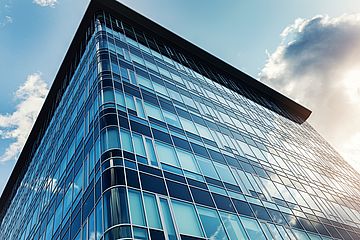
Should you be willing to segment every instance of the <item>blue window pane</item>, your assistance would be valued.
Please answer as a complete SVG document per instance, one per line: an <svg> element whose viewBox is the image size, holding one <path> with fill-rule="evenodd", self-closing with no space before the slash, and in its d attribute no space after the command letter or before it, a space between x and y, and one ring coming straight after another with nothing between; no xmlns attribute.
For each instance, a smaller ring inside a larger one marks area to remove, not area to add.
<svg viewBox="0 0 360 240"><path fill-rule="evenodd" d="M199 169L197 165L194 157L193 154L185 151L180 150L176 150L176 152L182 167L183 167L183 169L194 172L201 174L200 173Z"/></svg>
<svg viewBox="0 0 360 240"><path fill-rule="evenodd" d="M174 148L172 146L164 144L159 142L155 142L157 152L160 162L175 166L180 167L180 166L177 159Z"/></svg>
<svg viewBox="0 0 360 240"><path fill-rule="evenodd" d="M150 164L153 166L158 166L158 164L155 153L152 140L147 138L146 139L146 147L148 155L148 157L150 160Z"/></svg>
<svg viewBox="0 0 360 240"><path fill-rule="evenodd" d="M144 194L144 196L145 210L148 222L148 226L151 228L163 229L162 228L158 206L154 195L146 194Z"/></svg>
<svg viewBox="0 0 360 240"><path fill-rule="evenodd" d="M177 201L172 201L172 204L174 212L176 222L179 229L180 234L184 234L186 235L202 237L203 235L198 218L193 205Z"/></svg>
<svg viewBox="0 0 360 240"><path fill-rule="evenodd" d="M228 166L218 163L214 162L215 167L218 173L223 181L226 182L237 185L237 184Z"/></svg>
<svg viewBox="0 0 360 240"><path fill-rule="evenodd" d="M134 238L138 240L147 240L149 239L147 230L142 228L135 227L134 230Z"/></svg>
<svg viewBox="0 0 360 240"><path fill-rule="evenodd" d="M103 103L111 102L115 102L114 94L113 89L109 88L105 88L107 89L103 89Z"/></svg>
<svg viewBox="0 0 360 240"><path fill-rule="evenodd" d="M116 104L118 104L125 107L125 101L123 93L118 91L115 91L115 94Z"/></svg>
<svg viewBox="0 0 360 240"><path fill-rule="evenodd" d="M146 118L142 102L142 100L137 98L136 100L136 104L138 116L142 118Z"/></svg>
<svg viewBox="0 0 360 240"><path fill-rule="evenodd" d="M214 210L206 208L200 207L198 207L198 211L200 216L201 221L205 231L207 237L211 239L220 239L224 240L228 239L228 238L225 232L223 225L222 225L217 212Z"/></svg>
<svg viewBox="0 0 360 240"><path fill-rule="evenodd" d="M141 136L142 135L133 134L133 140L135 148L135 153L142 156L146 156L146 153L143 140Z"/></svg>
<svg viewBox="0 0 360 240"><path fill-rule="evenodd" d="M293 229L292 230L298 240L310 240L310 239L306 233L299 230Z"/></svg>
<svg viewBox="0 0 360 240"><path fill-rule="evenodd" d="M244 229L240 222L240 221L236 215L230 214L224 212L220 212L220 215L226 230L230 239L232 240L236 240L240 239L247 240L248 238Z"/></svg>
<svg viewBox="0 0 360 240"><path fill-rule="evenodd" d="M157 107L152 105L145 102L144 105L147 116L157 119L161 121L164 121L164 118L163 118L161 110Z"/></svg>
<svg viewBox="0 0 360 240"><path fill-rule="evenodd" d="M104 212L104 225L105 229L106 229L117 224L128 223L130 222L129 217L127 201L126 196L126 192L124 188L113 188L110 190L105 192L104 196L103 194L104 204L103 210Z"/></svg>
<svg viewBox="0 0 360 240"><path fill-rule="evenodd" d="M171 215L169 207L167 200L163 199L160 199L161 212L162 212L164 226L166 230L167 234L169 240L177 240L177 238L173 221Z"/></svg>
<svg viewBox="0 0 360 240"><path fill-rule="evenodd" d="M131 96L127 94L125 94L125 99L127 108L132 109L130 110L136 111L135 103L134 100L133 96Z"/></svg>
<svg viewBox="0 0 360 240"><path fill-rule="evenodd" d="M244 217L240 217L242 223L247 233L250 238L251 239L266 240L266 239L257 221L256 220Z"/></svg>
<svg viewBox="0 0 360 240"><path fill-rule="evenodd" d="M96 216L95 223L96 234L95 239L98 240L100 239L103 233L102 213L102 203L103 202L99 201L96 206L95 211Z"/></svg>
<svg viewBox="0 0 360 240"><path fill-rule="evenodd" d="M196 156L196 158L203 173L206 176L217 179L220 179L211 160L207 159L202 157Z"/></svg>
<svg viewBox="0 0 360 240"><path fill-rule="evenodd" d="M130 152L134 152L133 145L132 146L132 141L131 137L130 132L129 132L125 130L121 130L120 132L121 136L122 146L123 150Z"/></svg>
<svg viewBox="0 0 360 240"><path fill-rule="evenodd" d="M130 210L132 222L133 224L142 226L146 226L144 214L144 211L141 196L139 192L137 191L129 190L129 196Z"/></svg>
<svg viewBox="0 0 360 240"><path fill-rule="evenodd" d="M107 131L108 137L107 142L108 140L108 149L116 148L120 148L120 142L118 128L108 128Z"/></svg>

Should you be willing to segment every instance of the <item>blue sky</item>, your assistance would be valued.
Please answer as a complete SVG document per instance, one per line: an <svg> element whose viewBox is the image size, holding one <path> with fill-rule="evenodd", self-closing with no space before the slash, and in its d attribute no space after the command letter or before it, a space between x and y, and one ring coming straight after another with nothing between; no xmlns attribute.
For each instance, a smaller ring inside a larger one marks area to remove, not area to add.
<svg viewBox="0 0 360 240"><path fill-rule="evenodd" d="M292 42L300 43L307 36L304 30L309 29L313 32L321 32L324 26L332 29L337 26L336 30L341 31L350 27L355 29L360 28L356 17L360 10L360 2L356 0L331 1L327 0L304 0L286 1L282 0L264 1L257 0L247 1L229 0L225 1L187 0L178 1L158 0L122 0L123 3L206 50L254 77L264 79L265 82L305 104L313 110L322 107L324 103L300 95L282 82L273 79L274 72L281 75L276 75L278 80L287 77L294 77L294 71L278 71L281 66L289 66L293 69L295 58L290 59L287 53ZM8 149L11 144L24 138L25 130L30 128L28 122L19 121L19 125L9 126L8 122L21 115L19 109L24 101L28 103L39 103L46 93L46 84L51 84L86 8L89 0L0 0L0 72L1 76L0 103L0 156ZM330 127L336 126L336 133L330 135L323 130L323 135L341 151L346 148L339 143L338 137L360 139L360 134L352 136L342 136L343 132L340 121L334 121ZM15 159L0 160L0 193L5 185L15 163ZM349 89L357 89L358 85L354 79L358 73L351 70L348 63L346 69L350 69L346 79L351 79ZM327 112L313 120L314 125L320 127L327 124L323 119L331 113ZM341 48L334 39L336 32L332 35L315 35ZM318 14L322 15L315 29L311 28ZM355 39L359 34L355 31L350 31L348 38ZM359 149L354 149L354 142L348 146L354 157L354 151L358 153ZM313 45L299 45L306 49L312 49ZM301 86L305 86L309 78L304 78ZM352 94L346 89L349 84L344 87L344 94ZM354 18L341 18L345 13ZM29 82L42 88L30 87ZM356 101L360 93L354 92ZM323 76L322 72L313 77ZM349 104L345 98L344 104ZM26 92L25 96L20 91Z"/></svg>

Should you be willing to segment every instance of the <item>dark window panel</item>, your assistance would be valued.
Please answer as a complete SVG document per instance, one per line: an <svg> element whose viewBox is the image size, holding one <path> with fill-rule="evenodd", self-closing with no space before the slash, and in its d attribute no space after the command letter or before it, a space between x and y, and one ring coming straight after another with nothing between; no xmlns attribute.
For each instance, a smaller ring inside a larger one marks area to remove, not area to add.
<svg viewBox="0 0 360 240"><path fill-rule="evenodd" d="M142 189L152 192L161 194L166 195L168 195L167 194L164 181L163 179L153 176L147 175L149 174L140 173L140 177L141 181Z"/></svg>
<svg viewBox="0 0 360 240"><path fill-rule="evenodd" d="M213 193L212 194L212 195L214 199L216 206L220 209L230 211L236 213L236 211L231 201L228 197Z"/></svg>
<svg viewBox="0 0 360 240"><path fill-rule="evenodd" d="M188 187L186 185L178 183L172 181L166 180L167 188L168 186L169 195L172 197L188 201L192 201Z"/></svg>
<svg viewBox="0 0 360 240"><path fill-rule="evenodd" d="M207 191L202 190L192 187L190 187L191 192L194 199L194 202L200 204L207 205L205 206L215 207L215 205L211 197L211 194Z"/></svg>

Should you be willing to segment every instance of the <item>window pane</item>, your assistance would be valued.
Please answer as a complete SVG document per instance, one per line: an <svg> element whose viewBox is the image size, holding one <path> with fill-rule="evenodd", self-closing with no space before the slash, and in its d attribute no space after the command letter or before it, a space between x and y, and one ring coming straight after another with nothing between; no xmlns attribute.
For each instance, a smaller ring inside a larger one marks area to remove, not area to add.
<svg viewBox="0 0 360 240"><path fill-rule="evenodd" d="M151 165L154 166L158 166L158 163L157 162L155 153L152 140L147 138L146 139L146 147L148 155L148 157L150 160Z"/></svg>
<svg viewBox="0 0 360 240"><path fill-rule="evenodd" d="M199 221L197 216L193 205L180 202L176 201L172 201L172 204L177 225L181 234L196 236L202 237L203 235L200 226Z"/></svg>
<svg viewBox="0 0 360 240"><path fill-rule="evenodd" d="M132 143L131 136L129 132L124 130L121 130L121 138L123 150L130 152L134 152Z"/></svg>
<svg viewBox="0 0 360 240"><path fill-rule="evenodd" d="M220 239L224 240L228 238L221 223L218 215L216 211L211 209L200 207L198 207L198 211L200 216L201 221L205 231L207 237L213 239Z"/></svg>
<svg viewBox="0 0 360 240"><path fill-rule="evenodd" d="M160 203L163 219L164 226L167 232L168 238L170 240L177 240L176 234L175 231L174 223L173 223L169 207L167 200L163 199L160 199Z"/></svg>
<svg viewBox="0 0 360 240"><path fill-rule="evenodd" d="M299 230L293 229L292 230L295 235L297 239L302 240L309 240L309 238L306 233Z"/></svg>
<svg viewBox="0 0 360 240"><path fill-rule="evenodd" d="M159 120L164 121L161 111L158 107L152 105L147 103L144 103L144 105L147 116L152 117Z"/></svg>
<svg viewBox="0 0 360 240"><path fill-rule="evenodd" d="M204 175L215 179L219 179L219 178L214 166L213 165L212 161L208 159L202 157L196 156L196 158L198 161L200 167Z"/></svg>
<svg viewBox="0 0 360 240"><path fill-rule="evenodd" d="M125 98L127 108L129 108L134 111L136 111L135 103L134 100L133 96L131 96L127 94L126 93Z"/></svg>
<svg viewBox="0 0 360 240"><path fill-rule="evenodd" d="M118 91L115 91L115 94L116 104L118 104L125 107L125 102L123 93Z"/></svg>
<svg viewBox="0 0 360 240"><path fill-rule="evenodd" d="M157 152L160 162L166 163L172 165L176 165L174 166L180 167L173 147L159 142L155 142Z"/></svg>
<svg viewBox="0 0 360 240"><path fill-rule="evenodd" d="M176 150L177 154L178 157L182 167L186 170L192 171L193 172L200 173L200 172L197 165L194 157L193 154L190 153L185 151L180 150Z"/></svg>
<svg viewBox="0 0 360 240"><path fill-rule="evenodd" d="M136 134L133 134L133 138L135 149L135 153L142 156L146 156L146 152L144 146L143 140L141 136Z"/></svg>
<svg viewBox="0 0 360 240"><path fill-rule="evenodd" d="M240 217L242 223L247 233L250 238L251 239L266 240L266 239L259 226L257 221L249 218L244 217Z"/></svg>
<svg viewBox="0 0 360 240"><path fill-rule="evenodd" d="M137 75L137 79L139 84L148 88L153 89L153 88L152 84L150 80L140 75Z"/></svg>
<svg viewBox="0 0 360 240"><path fill-rule="evenodd" d="M237 184L228 166L214 162L215 167L221 178L224 182L227 182L235 185Z"/></svg>
<svg viewBox="0 0 360 240"><path fill-rule="evenodd" d="M230 239L233 240L243 239L244 240L248 239L248 237L247 237L244 229L240 222L240 221L236 215L230 214L224 212L220 212L220 215L226 230L228 234Z"/></svg>
<svg viewBox="0 0 360 240"><path fill-rule="evenodd" d="M147 240L149 239L147 230L142 228L139 228L135 227L134 230L134 238L137 240Z"/></svg>
<svg viewBox="0 0 360 240"><path fill-rule="evenodd" d="M136 103L138 116L142 118L146 118L143 106L141 99L136 98Z"/></svg>
<svg viewBox="0 0 360 240"><path fill-rule="evenodd" d="M181 117L179 118L182 125L184 129L185 130L198 135L196 128L193 122L187 119Z"/></svg>
<svg viewBox="0 0 360 240"><path fill-rule="evenodd" d="M111 102L115 102L114 95L114 93L112 89L110 88L105 88L107 89L103 89L103 103Z"/></svg>
<svg viewBox="0 0 360 240"><path fill-rule="evenodd" d="M124 188L113 188L110 190L105 192L104 197L103 195L104 203L104 209L103 207L104 215L104 225L105 229L106 229L117 224L125 223L129 223L129 216L127 203L126 192Z"/></svg>
<svg viewBox="0 0 360 240"><path fill-rule="evenodd" d="M107 129L108 139L108 149L115 148L120 148L120 142L118 128L109 128Z"/></svg>
<svg viewBox="0 0 360 240"><path fill-rule="evenodd" d="M164 116L167 123L175 126L181 128L181 126L178 118L177 115L174 114L170 112L164 111L163 112Z"/></svg>
<svg viewBox="0 0 360 240"><path fill-rule="evenodd" d="M146 194L144 194L144 197L145 209L149 227L152 228L162 229L158 206L154 195Z"/></svg>
<svg viewBox="0 0 360 240"><path fill-rule="evenodd" d="M129 190L129 195L130 211L131 215L132 223L137 225L146 226L145 222L144 211L141 196L139 192L137 191Z"/></svg>

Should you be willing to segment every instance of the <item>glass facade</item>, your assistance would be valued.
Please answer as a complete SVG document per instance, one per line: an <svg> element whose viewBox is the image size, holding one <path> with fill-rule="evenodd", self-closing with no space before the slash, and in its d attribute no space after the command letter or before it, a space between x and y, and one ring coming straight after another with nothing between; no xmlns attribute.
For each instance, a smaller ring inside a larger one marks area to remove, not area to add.
<svg viewBox="0 0 360 240"><path fill-rule="evenodd" d="M233 80L182 53L173 46L163 44L158 36L149 34L103 10L94 15L87 45L38 147L1 223L0 239L35 240L65 239L74 240L107 240L118 239L185 240L208 239L301 240L360 239L360 198L359 177L307 122L300 124L276 113L274 104L267 102L265 107L249 99L268 100L254 94L251 89L234 87Z"/></svg>

